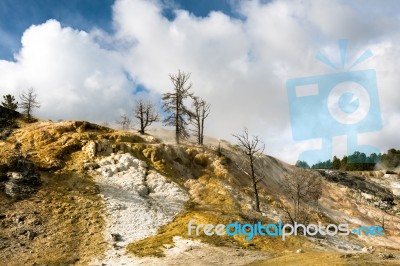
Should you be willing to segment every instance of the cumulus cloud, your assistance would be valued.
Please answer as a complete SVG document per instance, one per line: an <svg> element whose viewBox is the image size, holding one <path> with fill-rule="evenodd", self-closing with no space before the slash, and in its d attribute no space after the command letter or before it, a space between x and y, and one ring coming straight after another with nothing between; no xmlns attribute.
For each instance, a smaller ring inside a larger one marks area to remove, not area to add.
<svg viewBox="0 0 400 266"><path fill-rule="evenodd" d="M33 87L38 95L38 99L42 106L36 113L39 117L50 119L85 119L98 121L114 118L119 109L123 109L131 104L130 97L133 86L127 78L121 65L121 55L115 52L105 50L95 43L88 33L67 27L61 27L60 23L54 20L50 20L43 24L32 26L26 30L22 38L22 48L15 56L15 62L0 61L0 70L1 76L0 87L3 93L9 93L18 95L28 88Z"/></svg>
<svg viewBox="0 0 400 266"><path fill-rule="evenodd" d="M340 62L340 55L337 45L338 39L347 38L349 42L348 61L355 59L367 48L371 48L375 56L354 69L360 70L369 68L376 69L384 127L382 131L360 139L363 143L370 142L385 150L395 144L395 126L399 121L400 106L396 103L400 93L396 88L400 80L395 71L399 66L400 51L395 45L399 40L397 15L387 8L373 2L357 1L350 3L338 0L323 4L319 1L273 1L266 3L255 1L237 2L236 10L241 18L234 18L220 12L212 12L206 17L199 18L184 10L175 9L175 18L169 20L163 16L163 7L160 2L139 0L117 0L113 7L113 21L115 32L110 35L97 29L89 33L62 26L54 20L27 29L22 38L22 48L15 56L15 61L0 61L0 88L7 93L20 93L22 89L33 87L37 90L43 107L36 113L43 118L86 119L96 121L115 120L119 112L129 111L135 97L133 93L135 84L143 84L154 97L172 89L168 76L180 69L192 73L193 91L211 103L212 111L206 126L206 135L233 140L231 134L239 132L246 126L253 133L263 138L267 147L266 152L292 163L296 161L300 152L320 145L320 140L296 143L292 139L285 82L289 78L328 74L336 72L315 59L315 53L319 50L334 62ZM397 5L394 0L390 5Z"/></svg>

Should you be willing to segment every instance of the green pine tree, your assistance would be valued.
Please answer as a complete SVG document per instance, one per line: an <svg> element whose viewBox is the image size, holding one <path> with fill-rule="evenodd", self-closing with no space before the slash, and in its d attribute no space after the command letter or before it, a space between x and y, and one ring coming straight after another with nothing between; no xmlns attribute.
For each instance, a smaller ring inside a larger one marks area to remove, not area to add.
<svg viewBox="0 0 400 266"><path fill-rule="evenodd" d="M9 94L3 96L4 101L0 103L3 104L1 105L12 110L16 110L18 107L18 102L16 102L14 96L13 96Z"/></svg>
<svg viewBox="0 0 400 266"><path fill-rule="evenodd" d="M341 165L340 159L335 156L334 155L332 163L333 169L339 170Z"/></svg>

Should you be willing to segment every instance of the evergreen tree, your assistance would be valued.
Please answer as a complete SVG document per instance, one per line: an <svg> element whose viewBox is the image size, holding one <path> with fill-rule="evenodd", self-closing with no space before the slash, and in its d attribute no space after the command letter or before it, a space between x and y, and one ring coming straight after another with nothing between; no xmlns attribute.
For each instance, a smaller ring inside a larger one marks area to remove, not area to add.
<svg viewBox="0 0 400 266"><path fill-rule="evenodd" d="M387 153L382 155L381 162L388 168L392 169L397 167L400 166L400 150L392 149L391 149L387 151Z"/></svg>
<svg viewBox="0 0 400 266"><path fill-rule="evenodd" d="M296 166L300 168L308 169L310 168L309 164L305 161L298 160L296 163Z"/></svg>
<svg viewBox="0 0 400 266"><path fill-rule="evenodd" d="M8 94L3 96L4 101L0 103L3 105L1 106L3 106L12 110L16 110L18 107L18 103L12 95Z"/></svg>
<svg viewBox="0 0 400 266"><path fill-rule="evenodd" d="M340 159L335 156L333 158L332 165L333 169L339 170L340 168Z"/></svg>
<svg viewBox="0 0 400 266"><path fill-rule="evenodd" d="M347 170L347 156L343 156L343 157L340 163L340 169L343 170Z"/></svg>

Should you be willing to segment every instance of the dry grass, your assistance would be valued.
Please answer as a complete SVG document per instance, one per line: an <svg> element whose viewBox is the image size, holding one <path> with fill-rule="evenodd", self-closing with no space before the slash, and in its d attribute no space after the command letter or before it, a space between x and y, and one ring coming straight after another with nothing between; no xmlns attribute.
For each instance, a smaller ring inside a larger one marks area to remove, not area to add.
<svg viewBox="0 0 400 266"><path fill-rule="evenodd" d="M12 150L14 144L18 142L22 143L22 150L31 156L32 160L39 169L44 170L56 170L64 168L68 162L81 165L84 158L80 158L76 157L71 159L71 154L75 152L82 151L82 147L86 145L89 141L95 141L104 140L112 142L115 147L116 151L125 148L124 143L128 143L132 144L145 142L143 138L136 134L122 131L117 131L90 123L81 121L68 121L59 123L45 122L38 122L30 124L21 125L21 129L17 129L7 140L1 144L8 151ZM0 157L8 156L5 154Z"/></svg>
<svg viewBox="0 0 400 266"><path fill-rule="evenodd" d="M188 237L188 224L190 220L197 220L192 224L211 224L215 225L220 224L228 224L237 221L242 223L249 222L243 219L243 217L229 213L224 213L212 210L207 210L197 205L188 207L189 210L177 216L174 221L160 228L158 234L130 244L128 247L128 251L139 257L151 256L160 257L164 256L163 250L167 244L169 245L173 244L173 236L180 236L184 238L198 239L205 243L217 246L235 247L272 252L278 252L289 249L294 250L300 248L308 247L307 241L302 237L292 237L284 241L277 237L264 237L256 236L251 241L247 241L244 236L237 236L231 237L226 235L222 236L208 236L201 234L198 236L192 235Z"/></svg>
<svg viewBox="0 0 400 266"><path fill-rule="evenodd" d="M102 217L104 206L98 194L98 189L94 183L89 177L72 173L62 174L43 174L44 185L35 195L28 199L10 204L0 210L7 217L5 221L7 225L1 234L13 248L3 249L0 254L0 265L25 265L35 262L41 265L69 265L73 263L77 265L87 265L89 258L101 256L105 250L106 244L103 239L104 221ZM23 235L15 234L19 229L32 230L39 234L32 241ZM17 223L16 219L20 216L26 217L23 223Z"/></svg>

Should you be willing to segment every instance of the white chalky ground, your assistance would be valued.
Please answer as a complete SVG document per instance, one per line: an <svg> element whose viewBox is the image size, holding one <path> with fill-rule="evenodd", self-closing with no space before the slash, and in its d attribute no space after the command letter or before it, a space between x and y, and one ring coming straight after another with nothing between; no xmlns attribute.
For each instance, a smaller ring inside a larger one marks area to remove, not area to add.
<svg viewBox="0 0 400 266"><path fill-rule="evenodd" d="M109 156L99 161L100 167L96 178L101 190L101 195L105 201L106 209L105 217L106 221L105 238L109 243L109 247L105 254L105 258L99 259L93 262L92 265L139 265L139 260L128 256L125 249L128 244L132 242L155 234L160 226L164 225L171 221L176 214L183 210L184 204L189 198L185 190L181 188L176 184L167 180L165 177L154 171L147 172L147 164L129 154L118 154ZM122 237L118 241L114 241L111 234L117 234Z"/></svg>

